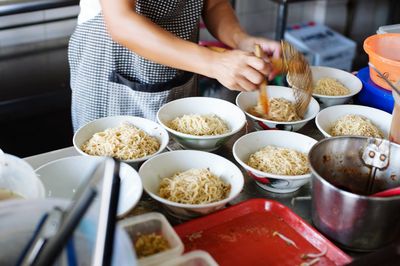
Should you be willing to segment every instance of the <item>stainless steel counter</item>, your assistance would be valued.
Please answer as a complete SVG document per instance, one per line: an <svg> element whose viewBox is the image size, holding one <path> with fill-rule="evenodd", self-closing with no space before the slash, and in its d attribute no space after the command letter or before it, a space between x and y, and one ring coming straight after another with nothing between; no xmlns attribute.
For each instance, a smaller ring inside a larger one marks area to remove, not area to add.
<svg viewBox="0 0 400 266"><path fill-rule="evenodd" d="M247 132L253 131L253 126L249 123L247 127L233 137L221 148L215 152L215 153L228 159L236 164L243 172L245 179L244 190L239 194L240 195L228 204L232 205L253 198L264 198L278 201L289 207L297 214L309 223L311 224L311 205L310 196L311 188L309 183L295 192L282 194L269 192L264 190L257 185L254 181L235 160L232 153L232 146L237 139ZM152 211L161 212L167 217L171 224L175 225L184 222L168 214L161 206L158 202L154 201L151 197L144 193L137 207L130 212L127 216L129 216ZM314 123L314 121L311 121L303 128L298 132L307 135L317 140L323 139L323 135L319 132ZM181 149L173 140L168 147L171 150Z"/></svg>

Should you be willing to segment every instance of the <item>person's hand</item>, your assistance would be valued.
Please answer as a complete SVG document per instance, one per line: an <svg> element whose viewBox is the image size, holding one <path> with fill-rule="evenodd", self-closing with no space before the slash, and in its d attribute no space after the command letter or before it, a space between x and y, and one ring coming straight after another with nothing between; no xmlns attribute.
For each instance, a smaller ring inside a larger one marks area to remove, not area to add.
<svg viewBox="0 0 400 266"><path fill-rule="evenodd" d="M238 42L238 49L249 52L254 52L256 43L257 44L259 44L263 50L265 55L264 59L268 62L268 58L275 58L277 59L281 57L281 47L280 43L275 41L266 39L261 37L256 37L247 35L243 35ZM272 80L279 71L280 70L275 70L271 66L272 70L268 75L268 80Z"/></svg>
<svg viewBox="0 0 400 266"><path fill-rule="evenodd" d="M246 91L250 91L257 90L264 79L271 72L270 65L264 59L258 58L251 52L247 52L238 50L227 50L223 52L214 52L214 59L211 63L213 76L215 78L223 85L231 90Z"/></svg>

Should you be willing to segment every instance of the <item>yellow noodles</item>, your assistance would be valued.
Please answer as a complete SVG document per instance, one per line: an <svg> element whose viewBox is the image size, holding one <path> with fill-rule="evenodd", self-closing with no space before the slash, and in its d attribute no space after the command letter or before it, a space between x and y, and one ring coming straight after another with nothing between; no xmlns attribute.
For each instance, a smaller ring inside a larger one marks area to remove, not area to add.
<svg viewBox="0 0 400 266"><path fill-rule="evenodd" d="M282 175L303 175L309 173L309 169L307 155L304 153L300 152L290 149L277 147L269 145L252 154L251 154L247 163L251 167L264 172L273 174Z"/></svg>
<svg viewBox="0 0 400 266"><path fill-rule="evenodd" d="M371 122L370 120L363 116L350 114L351 115L346 115L334 122L333 126L330 130L330 134L333 136L360 136L380 138L384 138L382 131Z"/></svg>
<svg viewBox="0 0 400 266"><path fill-rule="evenodd" d="M174 202L188 204L205 204L219 201L228 197L230 190L230 184L227 184L208 170L209 169L191 169L184 172L178 173L171 177L162 179L159 190L159 194L161 197Z"/></svg>
<svg viewBox="0 0 400 266"><path fill-rule="evenodd" d="M154 233L149 234L139 235L137 239L134 244L135 250L138 257L139 258L140 258L152 255L169 249L170 247L169 243L168 242L162 235L158 235Z"/></svg>
<svg viewBox="0 0 400 266"><path fill-rule="evenodd" d="M342 83L335 79L327 77L318 80L313 92L316 94L331 96L341 96L350 94L350 90L342 84Z"/></svg>
<svg viewBox="0 0 400 266"><path fill-rule="evenodd" d="M270 109L268 115L264 114L262 108L259 104L256 106L249 109L248 112L258 117L274 121L283 122L287 122L296 121L301 119L297 114L295 106L292 102L286 99L282 98L271 98L269 102Z"/></svg>
<svg viewBox="0 0 400 266"><path fill-rule="evenodd" d="M185 115L178 117L174 119L168 123L168 127L179 132L192 135L201 136L216 135L220 135L228 132L229 131L228 127L224 121L220 118L214 114L206 115L191 114L189 115Z"/></svg>
<svg viewBox="0 0 400 266"><path fill-rule="evenodd" d="M139 129L132 125L124 123L120 126L115 128L109 128L102 132L97 133L85 143L81 147L82 151L90 155L101 156L109 156L124 160L130 160L144 157L153 154L159 150L160 144L156 138L148 135L147 133L140 129Z"/></svg>

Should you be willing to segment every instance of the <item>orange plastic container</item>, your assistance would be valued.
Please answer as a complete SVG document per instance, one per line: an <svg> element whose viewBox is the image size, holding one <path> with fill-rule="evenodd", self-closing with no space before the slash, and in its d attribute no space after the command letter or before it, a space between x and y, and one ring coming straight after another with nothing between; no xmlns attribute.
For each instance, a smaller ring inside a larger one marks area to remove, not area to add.
<svg viewBox="0 0 400 266"><path fill-rule="evenodd" d="M400 78L400 33L390 33L384 34L373 35L367 38L364 42L364 48L365 52L369 55L369 61L379 70L391 81L395 84ZM392 90L385 82L374 70L370 68L370 76L374 83L385 89Z"/></svg>

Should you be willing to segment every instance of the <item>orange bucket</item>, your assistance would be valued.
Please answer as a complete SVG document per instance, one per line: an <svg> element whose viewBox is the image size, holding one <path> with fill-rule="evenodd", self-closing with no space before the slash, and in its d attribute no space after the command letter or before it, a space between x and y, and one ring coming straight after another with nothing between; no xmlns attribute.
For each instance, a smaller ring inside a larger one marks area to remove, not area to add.
<svg viewBox="0 0 400 266"><path fill-rule="evenodd" d="M364 48L365 52L369 55L369 61L393 83L396 83L400 78L400 33L389 33L383 34L373 35L367 38L364 42ZM388 90L392 90L385 82L374 70L370 68L370 77L374 83Z"/></svg>

